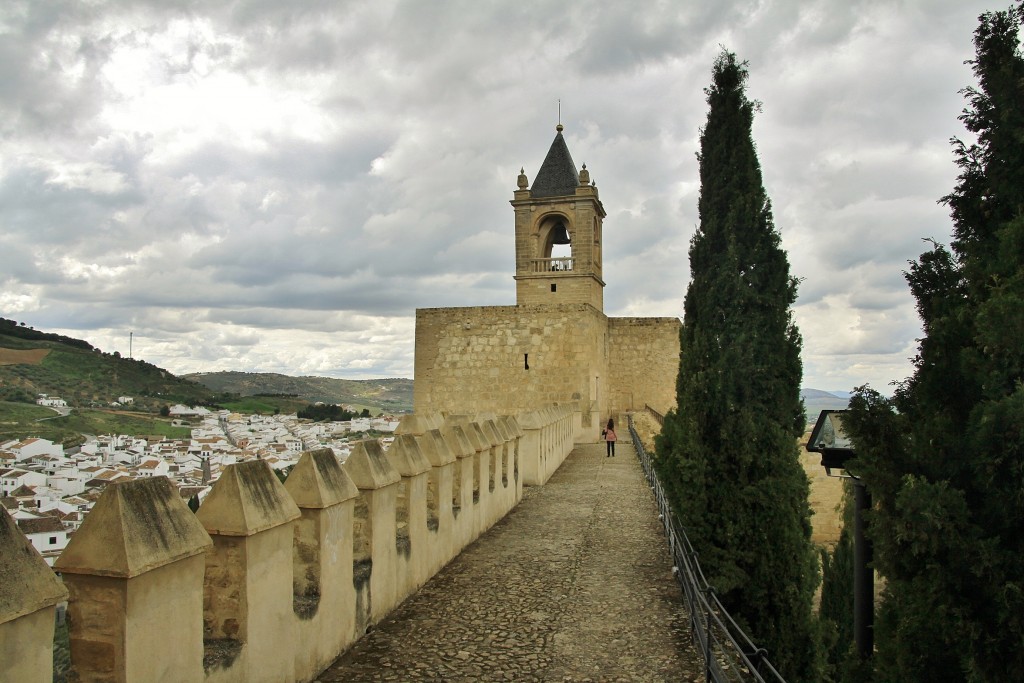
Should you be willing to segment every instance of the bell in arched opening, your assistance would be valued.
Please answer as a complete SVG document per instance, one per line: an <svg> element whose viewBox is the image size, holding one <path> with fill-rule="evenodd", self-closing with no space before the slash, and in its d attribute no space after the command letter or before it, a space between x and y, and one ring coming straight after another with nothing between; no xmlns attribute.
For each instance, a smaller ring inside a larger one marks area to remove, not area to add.
<svg viewBox="0 0 1024 683"><path fill-rule="evenodd" d="M553 232L552 245L566 245L571 244L570 236L563 222L559 221L553 228Z"/></svg>

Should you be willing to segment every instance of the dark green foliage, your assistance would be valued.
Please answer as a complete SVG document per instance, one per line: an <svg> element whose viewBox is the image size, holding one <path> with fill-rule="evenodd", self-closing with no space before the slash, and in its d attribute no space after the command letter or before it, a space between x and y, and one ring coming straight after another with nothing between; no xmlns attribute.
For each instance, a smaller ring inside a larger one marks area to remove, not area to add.
<svg viewBox="0 0 1024 683"><path fill-rule="evenodd" d="M195 513L199 511L200 505L200 501L198 495L194 495L189 498L187 503L190 510Z"/></svg>
<svg viewBox="0 0 1024 683"><path fill-rule="evenodd" d="M827 660L831 680L840 683L859 683L872 680L868 662L861 662L855 648L853 603L854 589L854 547L852 530L854 526L854 494L848 482L844 489L843 508L843 527L836 546L830 550L821 549L822 571L822 588L819 614L824 628L828 634Z"/></svg>
<svg viewBox="0 0 1024 683"><path fill-rule="evenodd" d="M295 465L290 465L282 469L275 468L272 470L280 482L280 483L284 484L293 469Z"/></svg>
<svg viewBox="0 0 1024 683"><path fill-rule="evenodd" d="M16 321L3 318L0 318L0 334L6 335L17 338L29 340L45 340L57 342L67 345L89 350L94 350L94 347L86 341L68 337L53 333L47 333L35 330L34 328L24 326L24 322L19 325Z"/></svg>
<svg viewBox="0 0 1024 683"><path fill-rule="evenodd" d="M317 421L350 421L355 415L355 414L335 404L312 404L297 412L297 417Z"/></svg>
<svg viewBox="0 0 1024 683"><path fill-rule="evenodd" d="M35 404L35 396L27 390L14 386L6 386L0 386L0 401L5 401L31 404Z"/></svg>
<svg viewBox="0 0 1024 683"><path fill-rule="evenodd" d="M935 243L906 273L924 328L913 376L898 387L892 400L864 387L853 398L848 426L858 449L858 467L876 502L868 530L875 544L875 563L887 583L876 631L878 680L923 681L1024 681L1024 452L1024 67L1019 36L1024 4L1006 11L981 15L975 35L976 58L972 62L979 86L964 91L969 103L961 119L977 138L977 144L952 143L960 172L957 188L943 200L950 208L955 230L951 250Z"/></svg>
<svg viewBox="0 0 1024 683"><path fill-rule="evenodd" d="M746 67L724 50L714 64L712 85L706 92L710 111L701 136L699 226L690 246L691 281L686 296L676 410L670 412L656 444L658 469L676 512L699 552L703 569L724 603L790 681L819 679L820 664L811 604L818 577L816 557L810 542L808 483L799 460L797 443L805 422L799 392L802 373L800 358L801 340L789 310L796 297L796 285L774 224L750 130L757 105L745 96Z"/></svg>

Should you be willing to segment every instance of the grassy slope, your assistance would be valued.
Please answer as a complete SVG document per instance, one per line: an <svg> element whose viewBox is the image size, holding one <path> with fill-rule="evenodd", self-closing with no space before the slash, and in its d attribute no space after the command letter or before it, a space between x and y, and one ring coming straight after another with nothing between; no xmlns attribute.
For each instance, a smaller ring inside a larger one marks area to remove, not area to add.
<svg viewBox="0 0 1024 683"><path fill-rule="evenodd" d="M144 361L122 358L49 340L27 340L0 333L0 347L19 349L49 349L50 353L38 364L17 364L0 366L0 387L16 387L24 390L32 396L39 393L61 396L71 405L87 406L94 401L109 403L123 395L134 396L137 409L156 411L161 404L205 402L209 400L210 391L201 385L177 377Z"/></svg>
<svg viewBox="0 0 1024 683"><path fill-rule="evenodd" d="M161 435L173 438L187 438L190 434L190 428L172 427L169 419L145 414L133 413L129 414L89 409L76 409L68 417L59 417L55 411L33 405L0 401L0 441L33 437L39 437L72 445L82 442L80 434L104 434Z"/></svg>

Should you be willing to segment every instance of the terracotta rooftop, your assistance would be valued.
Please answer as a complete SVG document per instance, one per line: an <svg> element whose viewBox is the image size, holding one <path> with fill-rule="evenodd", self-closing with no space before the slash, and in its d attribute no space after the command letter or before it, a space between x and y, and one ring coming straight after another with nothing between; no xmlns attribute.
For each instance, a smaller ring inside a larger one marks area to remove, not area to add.
<svg viewBox="0 0 1024 683"><path fill-rule="evenodd" d="M22 532L26 534L35 533L47 533L61 531L65 530L59 518L51 516L47 516L30 519L16 519L17 523Z"/></svg>

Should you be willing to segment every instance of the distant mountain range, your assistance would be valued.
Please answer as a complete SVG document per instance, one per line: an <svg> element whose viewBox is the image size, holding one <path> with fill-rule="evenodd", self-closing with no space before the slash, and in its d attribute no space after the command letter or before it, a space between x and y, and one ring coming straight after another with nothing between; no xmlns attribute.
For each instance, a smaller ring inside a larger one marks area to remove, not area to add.
<svg viewBox="0 0 1024 683"><path fill-rule="evenodd" d="M813 425L822 410L836 410L848 408L850 392L831 392L809 388L803 388L800 393L804 401L808 428Z"/></svg>
<svg viewBox="0 0 1024 683"><path fill-rule="evenodd" d="M217 393L230 392L241 396L268 395L292 395L311 402L342 403L375 407L386 412L406 412L412 410L413 383L411 379L396 378L364 380L351 380L312 376L295 377L276 373L252 373L228 371L195 373L184 375L185 379L198 383Z"/></svg>

